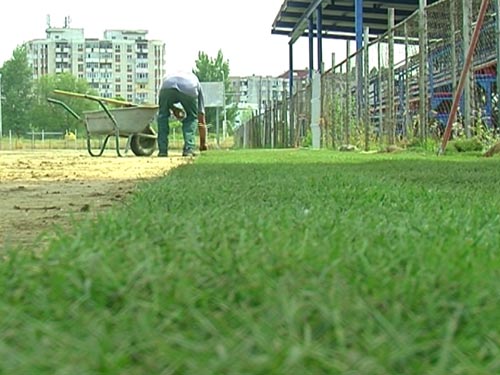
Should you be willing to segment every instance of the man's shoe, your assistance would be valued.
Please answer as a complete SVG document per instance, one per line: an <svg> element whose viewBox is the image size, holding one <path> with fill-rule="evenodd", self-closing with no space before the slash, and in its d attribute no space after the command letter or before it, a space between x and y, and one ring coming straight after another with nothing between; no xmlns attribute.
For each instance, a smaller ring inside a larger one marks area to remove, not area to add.
<svg viewBox="0 0 500 375"><path fill-rule="evenodd" d="M159 152L158 155L158 157L168 157L168 153L164 152Z"/></svg>
<svg viewBox="0 0 500 375"><path fill-rule="evenodd" d="M195 157L196 155L196 153L191 150L184 150L182 156L185 157Z"/></svg>

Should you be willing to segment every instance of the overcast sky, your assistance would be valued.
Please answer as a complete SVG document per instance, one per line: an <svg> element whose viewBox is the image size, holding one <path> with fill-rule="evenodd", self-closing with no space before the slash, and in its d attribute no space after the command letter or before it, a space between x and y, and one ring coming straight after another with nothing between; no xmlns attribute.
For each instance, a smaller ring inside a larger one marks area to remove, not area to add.
<svg viewBox="0 0 500 375"><path fill-rule="evenodd" d="M148 29L148 38L163 41L166 45L166 72L178 70L192 70L199 51L205 52L211 57L215 57L219 48L223 53L225 59L229 61L232 76L265 75L276 76L288 70L289 59L288 50L288 36L271 35L271 26L284 0L166 0L162 1L142 0L133 2L110 0L92 0L80 1L64 0L22 1L16 0L3 7L0 13L0 66L12 56L12 51L19 45L33 39L44 39L49 14L52 27L63 27L66 15L71 19L70 28L84 28L85 38L102 38L105 29ZM307 38L301 38L294 46L294 69L301 69L308 66L308 45ZM323 45L324 62L328 69L331 65L331 53L336 49L338 58L345 58L345 43L324 40ZM317 66L315 51L315 66Z"/></svg>

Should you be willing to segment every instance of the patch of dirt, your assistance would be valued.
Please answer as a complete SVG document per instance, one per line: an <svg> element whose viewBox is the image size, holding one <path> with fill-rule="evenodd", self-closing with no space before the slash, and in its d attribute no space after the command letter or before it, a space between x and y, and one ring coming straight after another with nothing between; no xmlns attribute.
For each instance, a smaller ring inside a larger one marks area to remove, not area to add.
<svg viewBox="0 0 500 375"><path fill-rule="evenodd" d="M120 157L111 152L100 157L91 157L86 151L66 150L21 151L0 151L0 248L21 246L35 250L41 245L40 240L47 239L55 225L69 229L72 220L94 215L122 202L142 181L163 176L173 168L192 161L188 158L182 158L179 153L167 158L149 157L137 157L132 154Z"/></svg>

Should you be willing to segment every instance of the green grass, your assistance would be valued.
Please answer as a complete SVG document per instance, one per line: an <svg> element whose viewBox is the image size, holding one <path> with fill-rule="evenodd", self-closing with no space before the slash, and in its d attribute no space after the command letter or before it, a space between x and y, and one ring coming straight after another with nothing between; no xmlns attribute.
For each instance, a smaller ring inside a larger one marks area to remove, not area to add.
<svg viewBox="0 0 500 375"><path fill-rule="evenodd" d="M0 374L340 374L491 375L500 373L500 202L499 195L500 159L461 155L382 154L368 155L307 150L279 151L213 151L199 157L194 164L180 167L165 178L145 185L125 206L100 216L96 222L82 222L72 234L61 233L46 252L37 256L24 251L10 251L0 265Z"/></svg>

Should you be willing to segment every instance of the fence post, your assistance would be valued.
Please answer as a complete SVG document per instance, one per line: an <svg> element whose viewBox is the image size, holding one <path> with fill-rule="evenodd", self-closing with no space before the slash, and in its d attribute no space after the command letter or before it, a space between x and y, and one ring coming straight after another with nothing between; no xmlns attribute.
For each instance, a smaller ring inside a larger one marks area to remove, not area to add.
<svg viewBox="0 0 500 375"><path fill-rule="evenodd" d="M347 58L346 63L346 94L345 98L346 102L344 117L345 128L346 144L350 144L350 120L351 122L350 116L351 108L350 110L351 99L350 76L351 65L350 60L350 42L348 39L346 42L346 54Z"/></svg>
<svg viewBox="0 0 500 375"><path fill-rule="evenodd" d="M332 98L331 117L331 126L332 148L335 149L336 147L336 140L337 134L336 127L338 124L336 123L337 97L338 97L335 93L335 74L336 56L333 52L331 56L332 61L331 78L331 88L330 86Z"/></svg>
<svg viewBox="0 0 500 375"><path fill-rule="evenodd" d="M390 145L395 144L395 129L394 106L395 103L394 98L395 89L394 91L394 17L395 13L394 8L388 8L388 14L389 46L388 55L389 70L388 85L388 101L387 105L388 107L387 116L389 124L388 128L389 132L389 137L388 141Z"/></svg>
<svg viewBox="0 0 500 375"><path fill-rule="evenodd" d="M456 30L456 0L450 0L450 18L451 38L450 42L451 46L451 82L452 92L454 92L456 88L457 82L457 66L456 43L456 36L455 38Z"/></svg>
<svg viewBox="0 0 500 375"><path fill-rule="evenodd" d="M288 96L286 95L287 89L286 91L287 83L284 79L282 83L283 85L282 105L280 106L281 110L281 120L282 124L281 129L281 137L282 143L281 147L287 147L288 143L287 129L288 123L287 108L288 110Z"/></svg>
<svg viewBox="0 0 500 375"><path fill-rule="evenodd" d="M427 31L426 12L427 0L419 0L419 54L420 58L419 65L419 94L420 98L419 107L419 129L421 141L425 142L427 135L427 87L426 83L427 73Z"/></svg>
<svg viewBox="0 0 500 375"><path fill-rule="evenodd" d="M363 52L364 58L363 57L364 67L364 96L363 94L364 102L364 115L365 141L365 151L369 151L370 135L370 106L369 83L369 27L365 27L364 32Z"/></svg>
<svg viewBox="0 0 500 375"><path fill-rule="evenodd" d="M379 142L381 146L383 144L383 140L385 133L385 129L383 120L382 97L382 62L381 39L379 38L377 42L377 47L378 59L377 57L378 70L377 79L378 83L377 87L378 105L378 122L379 130L378 128L379 136Z"/></svg>
<svg viewBox="0 0 500 375"><path fill-rule="evenodd" d="M408 137L408 131L411 127L411 117L410 113L411 109L410 104L410 78L411 76L409 71L410 67L410 62L409 49L408 26L407 22L404 23L405 47L405 97L404 110L405 116L403 126L403 136L406 140Z"/></svg>

